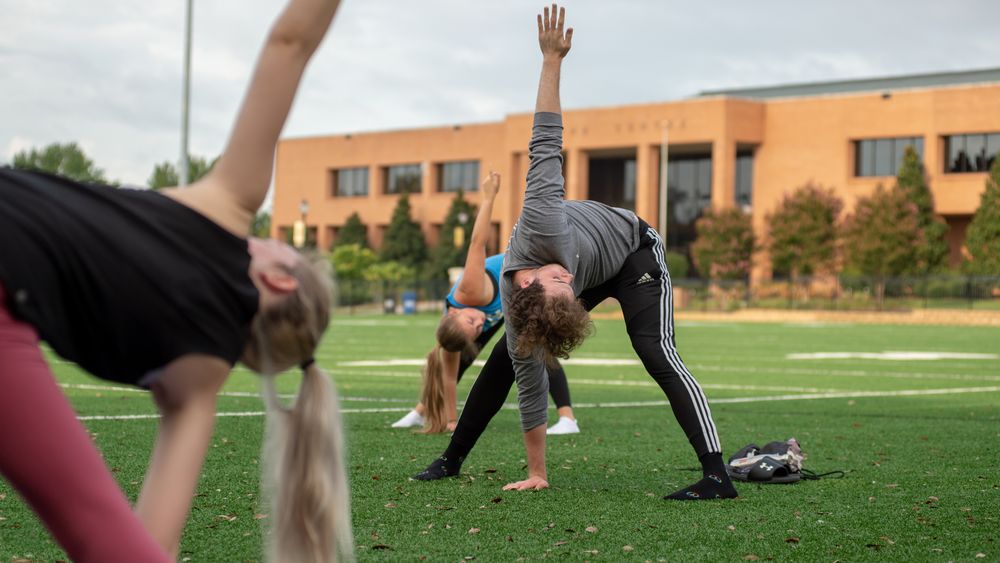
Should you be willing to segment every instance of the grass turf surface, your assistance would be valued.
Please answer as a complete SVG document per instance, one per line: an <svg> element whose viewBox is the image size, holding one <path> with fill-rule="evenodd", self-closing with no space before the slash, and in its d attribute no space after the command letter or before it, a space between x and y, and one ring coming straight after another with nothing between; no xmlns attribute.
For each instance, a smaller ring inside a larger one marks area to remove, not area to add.
<svg viewBox="0 0 1000 563"><path fill-rule="evenodd" d="M857 358L810 360L785 358L793 353L909 351L996 354L1000 348L1000 329L904 326L678 323L678 344L686 363L706 390L727 455L747 443L798 438L808 456L805 466L816 471L847 470L846 478L787 485L739 485L740 500L713 502L665 502L659 497L698 479L697 460L654 383L639 365L566 365L582 434L548 439L549 491L501 492L502 484L523 478L524 455L516 410L502 410L466 462L461 477L428 483L407 480L445 449L447 436L425 436L386 427L412 405L419 385L419 368L408 365L344 365L350 361L419 360L433 338L434 316L411 317L342 317L335 319L318 361L334 375L342 396L349 441L355 539L360 560L509 560L554 557L575 560L723 560L800 558L806 560L994 560L1000 557L1000 477L995 466L1000 456L1000 363L997 359L887 360ZM182 544L181 558L193 561L260 560L262 521L267 520L258 505L258 457L263 420L260 416L220 417ZM114 420L90 419L85 422L128 496L136 498L156 428L153 419ZM64 363L52 365L81 417L153 414L152 402L140 393L116 390ZM0 482L0 558L56 559L65 557L7 484ZM597 333L573 357L597 360L634 360L621 320L598 320ZM219 401L220 413L260 412L256 377L238 370ZM464 398L477 372L474 367L460 385L459 396ZM290 375L281 379L281 389L292 393L298 377Z"/></svg>

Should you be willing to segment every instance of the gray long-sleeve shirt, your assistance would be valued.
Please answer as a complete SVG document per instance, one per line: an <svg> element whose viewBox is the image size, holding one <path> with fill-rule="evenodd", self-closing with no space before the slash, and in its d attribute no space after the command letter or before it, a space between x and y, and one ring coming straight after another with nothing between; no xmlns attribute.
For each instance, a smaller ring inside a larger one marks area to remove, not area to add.
<svg viewBox="0 0 1000 563"><path fill-rule="evenodd" d="M592 201L565 201L562 171L562 122L560 113L535 113L532 138L529 144L529 164L525 197L521 215L511 234L503 264L500 289L505 319L514 286L513 276L516 271L536 268L549 264L560 264L576 277L572 284L575 295L579 296L583 290L600 285L618 273L627 257L639 247L639 221L633 212ZM519 358L513 352L517 334L508 322L506 335L515 371L522 428L525 432L547 422L548 378L544 362L532 357Z"/></svg>

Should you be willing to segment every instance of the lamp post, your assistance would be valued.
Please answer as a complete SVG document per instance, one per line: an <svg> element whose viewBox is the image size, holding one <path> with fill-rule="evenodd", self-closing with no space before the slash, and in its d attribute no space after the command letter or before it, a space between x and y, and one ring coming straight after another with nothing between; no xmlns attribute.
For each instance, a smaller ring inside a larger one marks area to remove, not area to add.
<svg viewBox="0 0 1000 563"><path fill-rule="evenodd" d="M665 247L667 244L668 208L668 175L669 153L669 131L671 124L670 120L665 120L662 124L662 135L660 157L659 215L659 229L661 238Z"/></svg>
<svg viewBox="0 0 1000 563"><path fill-rule="evenodd" d="M304 247L307 239L307 233L306 220L309 209L309 205L307 200L303 198L299 204L300 218L296 220L293 226L293 246L300 249Z"/></svg>
<svg viewBox="0 0 1000 563"><path fill-rule="evenodd" d="M459 225L455 227L453 234L454 243L456 248L460 248L464 245L465 239L466 225L470 216L465 211L461 211L457 216L457 218Z"/></svg>
<svg viewBox="0 0 1000 563"><path fill-rule="evenodd" d="M179 186L186 186L189 182L189 158L188 154L189 120L190 82L192 28L192 15L193 9L192 0L187 0L186 4L183 67L182 99L181 106L182 119L181 128L181 146L178 172Z"/></svg>

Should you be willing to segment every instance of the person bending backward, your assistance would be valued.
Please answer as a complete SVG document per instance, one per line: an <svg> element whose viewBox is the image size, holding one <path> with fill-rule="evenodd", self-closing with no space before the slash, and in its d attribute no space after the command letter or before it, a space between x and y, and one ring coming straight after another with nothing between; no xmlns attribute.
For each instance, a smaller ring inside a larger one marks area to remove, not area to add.
<svg viewBox="0 0 1000 563"><path fill-rule="evenodd" d="M564 11L553 6L537 18L543 61L529 155L530 160L523 210L511 236L503 267L501 289L507 325L507 339L498 343L479 376L446 451L414 479L428 480L457 475L464 459L499 408L515 378L528 463L528 479L505 485L504 490L542 489L549 487L545 464L546 358L566 357L592 330L587 311L611 296L620 302L631 343L646 369L666 393L674 414L702 463L705 478L664 498L673 499L706 499L735 497L737 493L724 469L719 440L704 393L681 360L675 345L670 283L661 242L655 231L631 212L592 201L564 201L564 183L561 173L562 128L559 98L560 63L571 47L572 28L564 30Z"/></svg>
<svg viewBox="0 0 1000 563"><path fill-rule="evenodd" d="M423 425L425 433L439 433L454 430L457 423L456 388L464 373L472 364L480 351L503 326L499 281L503 254L486 257L486 248L493 205L500 186L500 175L492 171L482 182L481 192L482 200L473 227L463 275L445 298L446 311L436 331L437 344L428 353L424 370L420 401L415 408L393 424L394 429ZM550 390L560 416L559 422L547 431L551 434L567 434L580 432L572 411L568 385L564 371L558 365L550 370Z"/></svg>
<svg viewBox="0 0 1000 563"><path fill-rule="evenodd" d="M338 0L290 0L267 37L227 145L213 171L191 187L157 192L87 185L39 173L0 168L0 472L28 502L73 561L169 561L175 557L213 429L217 393L238 359L262 375L269 413L264 460L264 488L270 499L269 559L281 561L324 561L354 557L335 389L311 359L329 320L329 273L317 269L287 245L272 240L246 239L254 214L263 201L270 182L275 145L308 60L319 45L337 10ZM134 513L54 379L37 343L44 339L56 353L102 379L149 388L162 416L145 479ZM279 404L273 385L274 374L301 364L302 382L293 409Z"/></svg>

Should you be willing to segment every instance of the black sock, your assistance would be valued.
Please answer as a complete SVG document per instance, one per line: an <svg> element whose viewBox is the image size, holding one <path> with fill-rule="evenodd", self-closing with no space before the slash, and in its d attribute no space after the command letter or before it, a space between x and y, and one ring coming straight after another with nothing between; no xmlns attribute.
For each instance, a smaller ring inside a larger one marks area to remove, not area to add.
<svg viewBox="0 0 1000 563"><path fill-rule="evenodd" d="M411 478L414 480L422 480L424 481L437 480L447 477L457 476L460 472L461 466L465 458L464 456L453 457L448 455L450 451L446 450L445 454L436 459L425 469Z"/></svg>
<svg viewBox="0 0 1000 563"><path fill-rule="evenodd" d="M709 453L700 458L703 470L703 479L694 484L663 497L666 500L705 500L729 498L735 498L738 494L725 470L721 453Z"/></svg>

